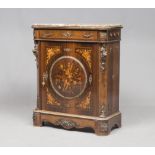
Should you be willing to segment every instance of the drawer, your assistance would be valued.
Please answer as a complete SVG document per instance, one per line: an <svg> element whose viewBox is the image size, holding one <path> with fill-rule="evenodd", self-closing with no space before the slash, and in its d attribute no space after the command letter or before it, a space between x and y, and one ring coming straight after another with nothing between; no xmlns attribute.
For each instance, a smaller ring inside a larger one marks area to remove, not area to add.
<svg viewBox="0 0 155 155"><path fill-rule="evenodd" d="M97 39L97 31L90 31L92 30L88 31L74 30L36 30L35 29L34 34L35 39L42 39L46 40L50 39L55 40L77 40L92 41L96 41Z"/></svg>

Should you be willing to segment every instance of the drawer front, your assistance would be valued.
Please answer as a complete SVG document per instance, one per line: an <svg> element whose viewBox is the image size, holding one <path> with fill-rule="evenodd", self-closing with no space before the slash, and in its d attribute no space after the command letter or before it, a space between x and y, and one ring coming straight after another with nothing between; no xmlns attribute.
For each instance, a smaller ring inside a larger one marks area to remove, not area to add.
<svg viewBox="0 0 155 155"><path fill-rule="evenodd" d="M46 42L42 42L41 45L41 52L40 50L42 56L40 60L42 63L40 67L40 79L41 79L40 83L42 95L42 109L44 110L75 114L92 115L96 115L96 110L95 112L96 105L94 105L96 102L96 97L94 93L92 93L97 91L95 80L96 82L96 76L94 73L97 67L92 63L95 62L98 56L94 53L96 47L95 44L79 43L74 43Z"/></svg>
<svg viewBox="0 0 155 155"><path fill-rule="evenodd" d="M60 40L77 40L92 41L96 41L97 39L97 31L88 31L72 30L35 30L35 39L45 39Z"/></svg>

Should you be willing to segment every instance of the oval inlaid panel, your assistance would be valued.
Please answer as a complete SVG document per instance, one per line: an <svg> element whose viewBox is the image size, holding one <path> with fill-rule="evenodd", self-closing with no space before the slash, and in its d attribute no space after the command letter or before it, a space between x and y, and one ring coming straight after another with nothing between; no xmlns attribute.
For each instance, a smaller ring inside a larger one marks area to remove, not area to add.
<svg viewBox="0 0 155 155"><path fill-rule="evenodd" d="M87 79L87 75L84 67L82 63L77 59L71 56L61 56L63 57L59 57L52 65L50 69L49 78L50 76L50 82L53 89L56 93L57 94L62 97L68 99L72 99L81 95L84 91L86 87Z"/></svg>

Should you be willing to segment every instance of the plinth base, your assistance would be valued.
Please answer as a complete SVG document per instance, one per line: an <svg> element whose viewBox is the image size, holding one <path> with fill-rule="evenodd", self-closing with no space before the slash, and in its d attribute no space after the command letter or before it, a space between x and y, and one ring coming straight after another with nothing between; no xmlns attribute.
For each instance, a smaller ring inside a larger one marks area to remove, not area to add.
<svg viewBox="0 0 155 155"><path fill-rule="evenodd" d="M47 111L43 110L34 110L33 115L33 120L34 126L43 126L43 123L47 122L57 126L61 126L66 129L79 128L84 128L88 127L94 129L96 135L108 135L111 131L113 129L121 127L121 113L119 112L113 114L107 117L102 118L100 117L87 116L83 115L68 114L64 113Z"/></svg>

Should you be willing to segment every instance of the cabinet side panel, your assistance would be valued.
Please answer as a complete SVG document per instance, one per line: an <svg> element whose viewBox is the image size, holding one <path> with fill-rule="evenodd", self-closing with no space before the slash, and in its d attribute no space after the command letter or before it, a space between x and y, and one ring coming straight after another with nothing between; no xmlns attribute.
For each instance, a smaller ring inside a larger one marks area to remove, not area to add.
<svg viewBox="0 0 155 155"><path fill-rule="evenodd" d="M113 48L113 44L108 44L108 48L107 63L107 94L108 110L108 115L112 114L112 105L113 93L112 95L113 89L113 82L112 78L113 72L113 60L114 58L113 53L115 52Z"/></svg>
<svg viewBox="0 0 155 155"><path fill-rule="evenodd" d="M113 43L113 67L112 82L113 86L112 87L112 110L111 112L113 113L119 111L119 76L120 60L120 42L116 43Z"/></svg>
<svg viewBox="0 0 155 155"><path fill-rule="evenodd" d="M108 67L107 76L108 77L107 82L108 87L107 88L107 93L108 95L107 94L108 99L107 97L108 103L108 113L109 115L114 113L118 111L119 111L119 67L120 47L120 43L118 42L110 44L109 45L109 50L107 63Z"/></svg>

